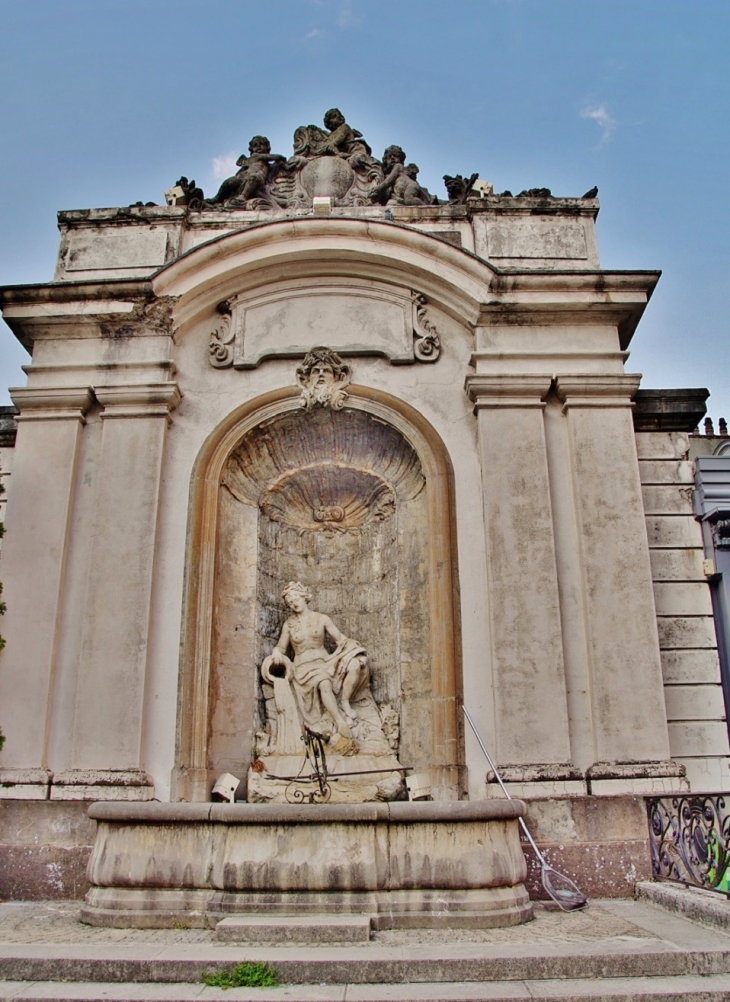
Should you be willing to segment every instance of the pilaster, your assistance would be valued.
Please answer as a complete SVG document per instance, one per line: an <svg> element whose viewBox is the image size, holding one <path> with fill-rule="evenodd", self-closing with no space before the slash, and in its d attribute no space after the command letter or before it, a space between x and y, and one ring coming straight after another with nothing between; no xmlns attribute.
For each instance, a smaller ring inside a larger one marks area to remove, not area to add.
<svg viewBox="0 0 730 1002"><path fill-rule="evenodd" d="M543 416L544 402L552 383L549 375L469 375L465 387L477 415L488 555L489 603L492 643L491 657L495 695L498 764L511 767L510 780L518 784L560 783L565 792L585 792L577 771L571 768L557 576Z"/></svg>
<svg viewBox="0 0 730 1002"><path fill-rule="evenodd" d="M176 383L169 382L98 387L96 396L103 409L98 482L77 691L71 769L55 778L51 799L151 799L153 789L140 760L145 681L159 493L166 427L181 395Z"/></svg>
<svg viewBox="0 0 730 1002"><path fill-rule="evenodd" d="M47 799L50 779L46 758L46 739L49 723L51 686L55 668L61 600L67 554L67 537L72 508L79 438L93 396L90 387L16 388L9 392L19 411L12 486L6 517L8 533L3 545L2 570L8 611L2 626L7 645L0 673L0 723L7 739L0 776L0 799Z"/></svg>
<svg viewBox="0 0 730 1002"><path fill-rule="evenodd" d="M680 768L669 761L669 746L650 564L632 418L632 398L639 385L640 375L559 376L555 384L567 418L571 476L581 564L585 645L591 701L594 764L587 770L591 789L596 794L663 792L678 788Z"/></svg>

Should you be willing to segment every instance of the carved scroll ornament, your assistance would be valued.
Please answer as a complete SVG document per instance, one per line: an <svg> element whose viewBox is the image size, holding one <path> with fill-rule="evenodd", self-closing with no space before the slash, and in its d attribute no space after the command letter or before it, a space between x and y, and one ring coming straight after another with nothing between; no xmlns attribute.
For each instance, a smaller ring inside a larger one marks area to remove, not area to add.
<svg viewBox="0 0 730 1002"><path fill-rule="evenodd" d="M435 362L439 358L441 350L440 338L437 329L429 319L426 311L427 301L426 297L414 291L412 295L413 305L414 353L417 360L423 362Z"/></svg>
<svg viewBox="0 0 730 1002"><path fill-rule="evenodd" d="M211 332L209 344L209 360L211 365L216 368L224 368L229 367L233 364L234 334L232 323L230 304L226 301L219 304L217 308L221 318L218 326Z"/></svg>

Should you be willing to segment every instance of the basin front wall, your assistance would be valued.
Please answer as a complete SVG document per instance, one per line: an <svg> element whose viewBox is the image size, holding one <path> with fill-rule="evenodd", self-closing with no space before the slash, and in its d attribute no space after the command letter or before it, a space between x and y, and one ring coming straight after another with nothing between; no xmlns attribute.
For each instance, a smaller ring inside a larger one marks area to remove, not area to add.
<svg viewBox="0 0 730 1002"><path fill-rule="evenodd" d="M519 838L518 823L526 808L521 801L376 803L355 805L145 804L98 803L88 812L99 824L88 873L92 886L82 910L82 920L93 925L151 928L165 926L214 926L228 914L311 915L351 913L370 916L372 927L488 927L520 924L532 918L532 907L523 883L528 871Z"/></svg>
<svg viewBox="0 0 730 1002"><path fill-rule="evenodd" d="M300 824L147 823L131 824L100 822L88 872L91 884L98 887L166 889L194 889L241 892L367 891L425 889L476 889L490 887L511 887L524 881L527 872L516 819L486 821L402 823L385 821L357 823L335 822Z"/></svg>

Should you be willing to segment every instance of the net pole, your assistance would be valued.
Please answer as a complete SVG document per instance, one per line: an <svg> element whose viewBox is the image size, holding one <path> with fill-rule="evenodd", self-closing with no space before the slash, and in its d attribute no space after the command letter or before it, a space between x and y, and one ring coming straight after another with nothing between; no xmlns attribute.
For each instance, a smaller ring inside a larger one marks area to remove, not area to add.
<svg viewBox="0 0 730 1002"><path fill-rule="evenodd" d="M462 703L462 708L468 722L480 747L506 798L510 800L513 799L507 790L486 747L483 742L474 722L467 708ZM524 833L543 868L548 865L544 859L529 831L522 817L518 819Z"/></svg>

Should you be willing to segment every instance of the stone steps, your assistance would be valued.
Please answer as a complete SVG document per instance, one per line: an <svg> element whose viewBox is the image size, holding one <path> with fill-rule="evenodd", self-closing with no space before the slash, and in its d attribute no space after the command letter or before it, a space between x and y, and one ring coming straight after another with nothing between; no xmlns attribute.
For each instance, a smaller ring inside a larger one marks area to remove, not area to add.
<svg viewBox="0 0 730 1002"><path fill-rule="evenodd" d="M535 1002L678 1002L726 1002L730 997L730 974L719 975L646 978L584 979L471 982L425 982L406 984L289 985L274 989L228 989L223 996L221 989L196 984L93 982L0 982L0 1000L23 1002L210 1002L217 999L227 1002L515 1002L520 999Z"/></svg>
<svg viewBox="0 0 730 1002"><path fill-rule="evenodd" d="M35 921L22 920L21 909L6 908L7 939L0 938L0 999L33 999L39 1002L96 1002L147 1002L218 998L230 1002L289 1000L293 1002L440 1002L471 1002L522 999L616 1002L634 999L658 1002L728 1002L730 998L730 935L642 902L622 900L598 902L585 914L542 913L540 920L476 941L454 929L421 941L417 932L381 934L364 943L257 944L221 942L214 932L197 932L184 941L185 931L94 930L77 924L70 909L63 920L58 910L38 908ZM232 966L243 961L260 961L274 966L283 986L276 989L230 989L225 993L202 985L201 973ZM272 935L270 918L260 917L256 934ZM228 917L244 921L246 935L251 934L251 919L240 915ZM368 919L363 917L352 925L359 935ZM331 916L334 925L342 929L344 916Z"/></svg>
<svg viewBox="0 0 730 1002"><path fill-rule="evenodd" d="M5 980L170 983L200 982L201 972L250 960L274 965L282 982L293 984L357 984L574 979L663 977L730 974L730 943L723 948L683 949L654 941L551 944L534 947L451 943L446 932L443 946L384 947L373 944L366 946L248 947L194 945L159 947L47 945L0 946L0 978Z"/></svg>
<svg viewBox="0 0 730 1002"><path fill-rule="evenodd" d="M369 915L332 915L268 917L252 915L234 915L221 920L216 927L216 937L220 942L256 944L263 941L273 943L305 943L314 945L330 943L366 943L370 940L371 922Z"/></svg>

